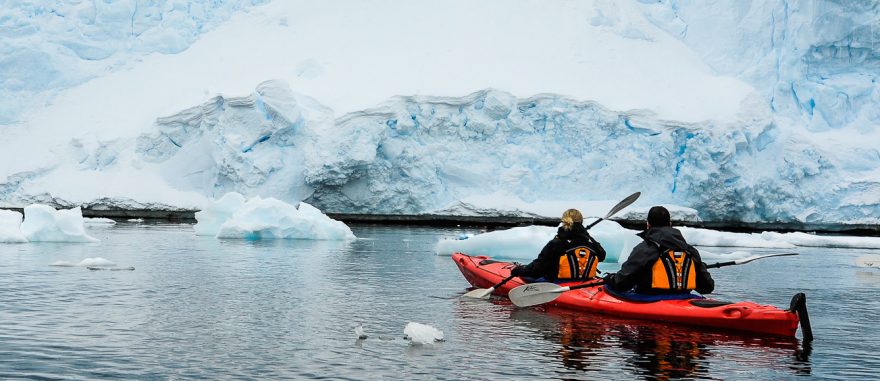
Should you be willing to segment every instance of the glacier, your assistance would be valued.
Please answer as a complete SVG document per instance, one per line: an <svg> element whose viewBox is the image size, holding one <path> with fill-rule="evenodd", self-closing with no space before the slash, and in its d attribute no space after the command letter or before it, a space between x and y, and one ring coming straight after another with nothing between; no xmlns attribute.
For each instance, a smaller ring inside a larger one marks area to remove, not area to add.
<svg viewBox="0 0 880 381"><path fill-rule="evenodd" d="M880 224L880 89L880 8L873 2L702 1L582 2L549 5L532 1L392 5L341 1L318 4L298 1L103 3L16 2L3 9L0 72L0 131L6 138L0 145L5 159L0 167L0 207L44 203L59 207L201 210L228 192L311 205L326 213L555 216L572 206L598 217L623 196L638 190L644 193L635 209L657 204L671 205L688 220L828 224ZM501 8L514 15L489 26L482 23ZM441 20L460 17L461 27L451 29ZM339 8L362 17L333 16ZM536 53L540 46L553 57Z"/></svg>

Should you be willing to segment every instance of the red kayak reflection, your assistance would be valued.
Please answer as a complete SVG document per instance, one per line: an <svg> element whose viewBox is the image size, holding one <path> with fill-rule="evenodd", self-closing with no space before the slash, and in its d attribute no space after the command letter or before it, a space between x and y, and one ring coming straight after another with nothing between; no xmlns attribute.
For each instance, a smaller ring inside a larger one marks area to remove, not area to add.
<svg viewBox="0 0 880 381"><path fill-rule="evenodd" d="M617 374L622 370L626 369L646 379L659 380L686 378L729 378L729 372L741 372L744 364L757 369L796 375L810 375L809 348L801 349L797 339L781 337L755 337L678 325L637 320L629 320L550 307L510 310L510 317L515 325L527 327L545 340L558 344L554 357L558 358L566 369L582 371L586 374L604 370ZM494 299L493 303L505 304L510 302L503 299Z"/></svg>

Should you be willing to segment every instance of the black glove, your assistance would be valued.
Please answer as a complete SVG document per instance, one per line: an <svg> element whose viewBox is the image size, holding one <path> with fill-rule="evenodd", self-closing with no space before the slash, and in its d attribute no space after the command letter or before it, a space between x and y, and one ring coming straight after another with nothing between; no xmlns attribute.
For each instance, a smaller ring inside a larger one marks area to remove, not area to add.
<svg viewBox="0 0 880 381"><path fill-rule="evenodd" d="M512 268L510 274L512 276L520 276L520 272L522 271L523 267L523 266L516 264L515 267Z"/></svg>
<svg viewBox="0 0 880 381"><path fill-rule="evenodd" d="M604 283L606 284L610 284L613 283L613 278L614 280L615 273L606 273L602 278Z"/></svg>

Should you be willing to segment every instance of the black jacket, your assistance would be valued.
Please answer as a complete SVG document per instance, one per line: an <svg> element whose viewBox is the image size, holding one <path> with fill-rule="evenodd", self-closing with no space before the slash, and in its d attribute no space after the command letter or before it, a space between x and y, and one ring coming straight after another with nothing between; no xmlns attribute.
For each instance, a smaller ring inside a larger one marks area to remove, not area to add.
<svg viewBox="0 0 880 381"><path fill-rule="evenodd" d="M606 258L606 252L598 242L590 236L584 226L580 223L574 223L571 230L566 230L560 226L555 237L547 243L540 253L537 258L527 265L522 266L518 266L511 271L511 275L535 278L544 278L550 281L556 280L559 270L559 264L560 258L569 249L579 246L587 246L595 253L601 263Z"/></svg>
<svg viewBox="0 0 880 381"><path fill-rule="evenodd" d="M634 248L629 257L616 274L609 274L604 277L607 286L616 291L628 291L634 287L637 293L653 294L675 292L675 291L654 289L651 287L652 279L651 269L655 261L659 258L660 250L656 244L669 249L686 251L692 256L695 263L696 275L696 291L702 294L711 293L714 289L714 281L700 257L698 250L686 242L679 230L668 226L649 229L637 234L645 240Z"/></svg>

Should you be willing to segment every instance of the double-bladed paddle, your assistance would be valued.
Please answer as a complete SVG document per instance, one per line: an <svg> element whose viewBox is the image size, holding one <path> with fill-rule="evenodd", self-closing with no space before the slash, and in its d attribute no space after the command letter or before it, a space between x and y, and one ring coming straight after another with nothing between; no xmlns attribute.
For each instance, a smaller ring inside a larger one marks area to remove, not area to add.
<svg viewBox="0 0 880 381"><path fill-rule="evenodd" d="M635 192L617 204L603 217L598 219L586 227L587 230L594 226L601 221L609 218L638 199L640 195L640 192ZM463 295L462 297L473 298L487 298L494 290L510 281L515 276L511 275L492 287L485 289L475 289Z"/></svg>
<svg viewBox="0 0 880 381"><path fill-rule="evenodd" d="M512 303L517 306L522 307L532 306L547 303L557 299L564 292L571 290L596 286L604 284L604 281L600 280L599 281L571 286L562 286L552 283L534 283L522 285L511 290L508 295ZM774 254L758 255L727 262L721 262L707 265L706 268L715 268L733 265L745 264L758 259L772 257L798 255L798 253L776 253Z"/></svg>

